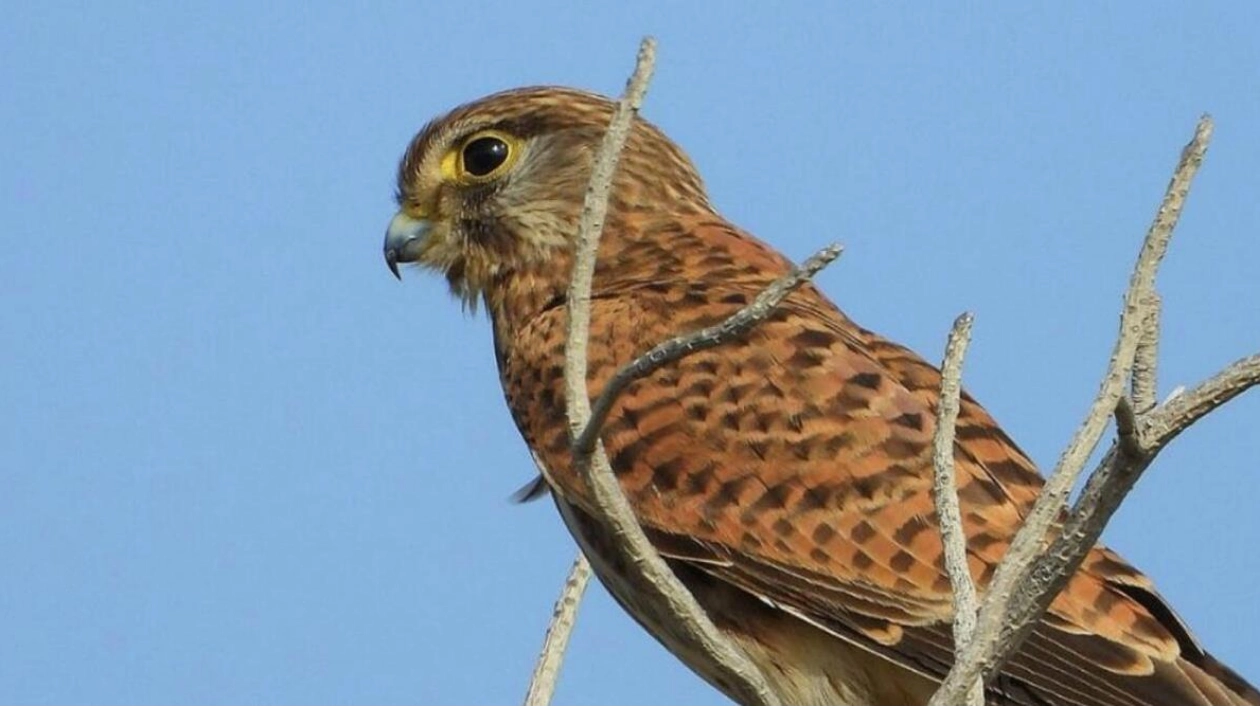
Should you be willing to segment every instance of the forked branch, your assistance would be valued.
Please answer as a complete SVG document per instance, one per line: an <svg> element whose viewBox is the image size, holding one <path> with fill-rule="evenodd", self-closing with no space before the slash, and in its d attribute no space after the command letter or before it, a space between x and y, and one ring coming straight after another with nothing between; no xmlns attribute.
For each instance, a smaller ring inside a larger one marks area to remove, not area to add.
<svg viewBox="0 0 1260 707"><path fill-rule="evenodd" d="M1211 410L1256 384L1260 377L1260 356L1242 360L1192 391L1153 408L1160 300L1154 288L1156 274L1176 225L1195 174L1205 154L1212 131L1211 119L1204 115L1181 157L1156 216L1144 241L1127 290L1116 344L1099 392L1085 420L1062 455L1028 518L995 573L982 603L973 639L956 656L955 665L932 700L936 704L960 703L977 678L991 679L1023 640L1097 540L1108 519L1151 461L1174 436ZM1117 419L1118 440L1090 477L1071 513L1067 513L1066 498L1113 415ZM1054 539L1048 535L1056 520L1064 524ZM1125 397L1125 384L1131 386L1133 400Z"/></svg>

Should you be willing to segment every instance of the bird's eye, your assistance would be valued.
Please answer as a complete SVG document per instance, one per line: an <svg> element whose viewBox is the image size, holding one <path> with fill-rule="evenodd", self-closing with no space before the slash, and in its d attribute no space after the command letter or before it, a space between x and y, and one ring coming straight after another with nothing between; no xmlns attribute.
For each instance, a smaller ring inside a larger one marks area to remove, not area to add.
<svg viewBox="0 0 1260 707"><path fill-rule="evenodd" d="M484 136L472 140L465 145L462 152L462 160L465 173L475 177L484 177L492 173L506 162L510 156L511 148L505 140L495 136Z"/></svg>

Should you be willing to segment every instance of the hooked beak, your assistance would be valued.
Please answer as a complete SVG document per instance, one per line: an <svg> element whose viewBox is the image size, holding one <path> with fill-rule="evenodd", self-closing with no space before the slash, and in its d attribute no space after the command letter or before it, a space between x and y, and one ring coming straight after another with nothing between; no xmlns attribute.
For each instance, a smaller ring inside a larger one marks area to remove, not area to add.
<svg viewBox="0 0 1260 707"><path fill-rule="evenodd" d="M431 222L422 218L414 218L399 210L391 220L386 232L384 244L384 255L387 265L396 278L401 279L398 264L417 260L425 238L431 228Z"/></svg>

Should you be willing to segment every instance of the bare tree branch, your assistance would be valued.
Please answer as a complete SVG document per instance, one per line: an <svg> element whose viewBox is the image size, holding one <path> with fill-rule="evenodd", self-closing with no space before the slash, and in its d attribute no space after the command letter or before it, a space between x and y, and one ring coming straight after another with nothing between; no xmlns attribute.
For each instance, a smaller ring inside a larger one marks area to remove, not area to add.
<svg viewBox="0 0 1260 707"><path fill-rule="evenodd" d="M1160 449L1191 425L1213 410L1254 386L1260 383L1260 353L1235 362L1207 381L1168 400L1156 410L1145 416L1142 435L1146 445Z"/></svg>
<svg viewBox="0 0 1260 707"><path fill-rule="evenodd" d="M1117 407L1117 424L1118 440L1104 456L1087 481L1059 538L1046 553L1043 561L1048 565L1038 573L1055 573L1084 547L1086 551L1096 543L1111 516L1151 462L1176 436L1207 414L1260 382L1260 354L1236 362L1189 392L1176 396L1144 415L1135 416L1126 403Z"/></svg>
<svg viewBox="0 0 1260 707"><path fill-rule="evenodd" d="M953 667L933 699L941 703L959 703L977 677L992 678L1019 644L1089 550L1089 546L1078 548L1076 557L1052 564L1061 568L1057 577L1044 575L1048 562L1038 562L1052 524L1062 517L1067 496L1114 413L1132 373L1139 343L1148 327L1155 276L1179 218L1189 187L1206 151L1212 130L1212 120L1205 114L1198 123L1193 140L1185 147L1156 216L1144 241L1125 296L1118 337L1099 392L1080 428L1064 451L1033 508L995 572L978 615L976 634L966 649L957 656Z"/></svg>
<svg viewBox="0 0 1260 707"><path fill-rule="evenodd" d="M590 566L584 554L578 553L560 595L556 602L539 657L532 675L525 699L524 705L546 705L550 704L570 637L576 621L577 610L590 576Z"/></svg>
<svg viewBox="0 0 1260 707"><path fill-rule="evenodd" d="M777 704L778 700L755 664L742 651L719 632L688 590L678 580L644 535L610 467L601 442L596 444L592 454L574 453L573 464L588 483L595 506L593 517L613 536L614 551L619 553L626 580L634 586L639 600L663 609L661 614L677 619L673 629L710 659L718 681L746 703ZM569 320L565 356L566 399L571 433L576 441L592 417L587 386L587 344L590 314L590 295L597 249L617 160L644 94L654 64L655 40L646 37L641 45L635 69L598 152L583 208L568 299ZM582 542L588 537L576 526L571 508L562 513L573 534ZM559 497L563 512L568 501Z"/></svg>
<svg viewBox="0 0 1260 707"><path fill-rule="evenodd" d="M616 105L609 125L596 155L580 218L575 256L567 300L568 319L564 372L570 429L573 437L579 436L591 416L589 397L586 393L587 367L587 339L589 330L591 290L597 252L605 218L615 170L634 118L640 107L654 69L655 55L655 39L646 36L641 42L634 70L623 96Z"/></svg>
<svg viewBox="0 0 1260 707"><path fill-rule="evenodd" d="M973 316L967 312L955 320L947 342L942 368L942 380L933 445L934 480L933 493L943 541L945 566L952 585L954 616L953 632L956 655L961 653L971 640L975 630L978 603L976 591L967 560L966 536L962 523L957 487L954 457L955 429L961 389L961 366L970 340ZM967 690L964 704L984 705L984 683L978 677Z"/></svg>
<svg viewBox="0 0 1260 707"><path fill-rule="evenodd" d="M662 598L671 608L667 614L690 640L697 641L698 653L717 666L716 680L737 694L752 695L743 701L750 704L776 704L778 700L759 673L752 675L724 650L720 641L726 640L719 634L709 633L707 616L672 574L643 535L614 479L598 436L602 425L620 393L632 382L672 362L731 340L748 331L767 318L790 293L839 256L841 248L834 244L820 250L799 267L773 282L748 305L718 324L673 338L656 346L619 369L594 405L594 415L573 445L575 463L589 467L592 490L598 504L608 501L611 508L604 509L611 517L614 507L625 509L634 528L625 535L616 529L622 518L610 523L622 544L618 549L631 553L621 563L643 572L638 584L651 583L645 596ZM581 544L591 541L582 530L571 523L570 527ZM656 575L655 563L660 563L669 574L668 578ZM572 520L572 509L562 500L567 523ZM738 648L730 646L744 660L748 660ZM692 604L698 616L688 615ZM634 562L644 563L644 567L634 568ZM599 479L606 471L607 479ZM596 483L606 487L595 489Z"/></svg>
<svg viewBox="0 0 1260 707"><path fill-rule="evenodd" d="M836 259L842 252L841 246L834 243L823 248L785 276L775 281L749 304L721 323L670 339L654 347L620 369L610 380L594 403L590 420L575 442L574 447L580 453L591 453L599 433L616 400L630 383L688 355L717 346L738 337L752 329L765 319L790 293Z"/></svg>
<svg viewBox="0 0 1260 707"><path fill-rule="evenodd" d="M1045 587L1050 599L1045 602L1047 606L1064 586L1081 560L1097 542L1107 523L1155 455L1142 450L1138 435L1138 421L1132 405L1123 397L1116 408L1117 440L1091 475L1058 536L1037 560L1032 572L1033 579ZM1030 628L1045 609L1036 601L1025 599L1011 603L1010 616L1011 623L1027 621Z"/></svg>

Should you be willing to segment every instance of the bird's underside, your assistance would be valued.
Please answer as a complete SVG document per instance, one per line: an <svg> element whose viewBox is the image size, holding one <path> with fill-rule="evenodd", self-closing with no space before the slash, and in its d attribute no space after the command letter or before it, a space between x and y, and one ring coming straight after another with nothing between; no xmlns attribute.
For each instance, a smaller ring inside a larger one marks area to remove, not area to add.
<svg viewBox="0 0 1260 707"><path fill-rule="evenodd" d="M721 629L743 646L787 703L913 703L925 701L952 664L951 594L931 492L931 448L940 372L910 351L854 324L814 287L806 283L752 333L718 348L695 353L628 386L601 433L611 464L645 532ZM508 91L458 109L417 135L399 169L400 206L385 243L390 266L411 260L441 271L464 302L482 301L491 315L502 384L512 415L602 580L633 616L698 673L714 682L704 658L619 580L619 566L606 559L604 531L586 516L592 501L571 465L562 381L570 244L593 149L611 112L606 99L562 88ZM589 342L590 389L593 397L619 367L661 340L724 320L790 267L784 257L715 214L689 161L664 135L640 120L632 132L617 176L594 281ZM1015 656L987 687L994 703L1231 704L1260 702L1260 692L1206 653L1144 575L1100 545L1091 553ZM964 394L955 437L957 479L971 573L982 591L1044 483L1033 464L977 402Z"/></svg>

